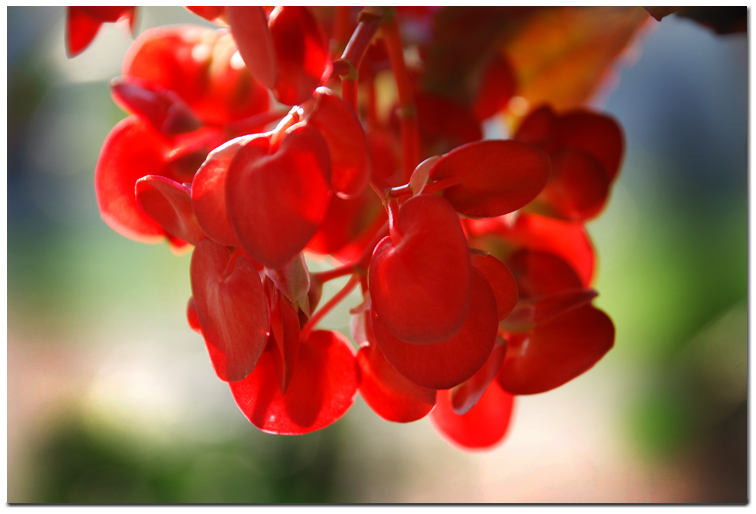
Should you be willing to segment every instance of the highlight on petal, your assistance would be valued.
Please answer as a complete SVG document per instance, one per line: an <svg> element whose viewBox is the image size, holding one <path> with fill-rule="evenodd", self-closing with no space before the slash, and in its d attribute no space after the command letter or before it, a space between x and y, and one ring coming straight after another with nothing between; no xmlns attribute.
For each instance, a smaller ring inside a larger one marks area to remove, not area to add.
<svg viewBox="0 0 756 514"><path fill-rule="evenodd" d="M452 443L467 449L485 449L490 448L503 440L507 433L510 424L515 397L500 388L496 381L492 381L476 405L463 415L456 414L452 407L449 391L438 390L436 405L430 416L431 423L438 432Z"/></svg>
<svg viewBox="0 0 756 514"><path fill-rule="evenodd" d="M190 268L192 292L196 312L210 357L216 372L221 380L232 382L244 379L255 367L267 343L270 315L262 283L257 270L252 262L238 249L233 255L225 246L206 238L197 244L193 253Z"/></svg>
<svg viewBox="0 0 756 514"><path fill-rule="evenodd" d="M536 326L530 333L513 335L510 339L509 348L497 379L502 388L512 394L536 394L551 390L564 384L580 375L592 367L614 346L615 328L610 318L602 311L590 305L585 306L570 310Z"/></svg>
<svg viewBox="0 0 756 514"><path fill-rule="evenodd" d="M166 233L194 245L206 237L196 220L193 212L189 188L165 177L153 175L148 175L137 180L135 188L136 197L139 207L160 225Z"/></svg>
<svg viewBox="0 0 756 514"><path fill-rule="evenodd" d="M524 206L534 199L541 191L546 184L551 172L551 165L547 156L535 147L517 141L487 140L463 145L442 156L431 169L430 175L432 180L453 179L457 183L443 190L443 195L459 213L472 218L501 216Z"/></svg>
<svg viewBox="0 0 756 514"><path fill-rule="evenodd" d="M268 24L275 54L278 72L274 95L278 101L286 105L300 105L311 97L314 91L328 76L332 68L327 40L318 22L306 6L278 6L270 13Z"/></svg>
<svg viewBox="0 0 756 514"><path fill-rule="evenodd" d="M330 167L327 146L315 127L300 123L288 129L279 148L261 157L259 148L255 145L247 145L238 152L229 166L226 177L226 204L231 226L242 246L252 258L270 268L280 267L302 250L318 229L325 216L331 195L330 184Z"/></svg>
<svg viewBox="0 0 756 514"><path fill-rule="evenodd" d="M429 195L419 195L408 200L400 208L397 224L399 234L384 238L375 248L369 270L369 288L375 312L388 331L401 340L419 344L428 344L447 340L459 330L465 320L469 295L470 269L467 243L456 213L444 199Z"/></svg>
<svg viewBox="0 0 756 514"><path fill-rule="evenodd" d="M171 147L169 141L162 137L136 116L130 116L121 121L111 130L102 147L95 172L95 190L100 211L105 222L117 232L136 241L152 243L159 242L165 233L162 227L138 206L135 194L135 185L137 180L147 175L166 175L166 159Z"/></svg>
<svg viewBox="0 0 756 514"><path fill-rule="evenodd" d="M347 339L338 332L313 331L307 340L301 340L295 369L285 395L281 391L270 352L264 352L255 370L243 381L231 383L230 387L235 400L240 409L253 425L265 432L288 435L304 434L326 427L341 418L352 404L356 395L359 373L354 354Z"/></svg>
<svg viewBox="0 0 756 514"><path fill-rule="evenodd" d="M320 87L315 90L314 97L304 105L306 123L313 125L319 130L328 147L331 161L331 184L334 191L343 197L353 197L363 192L368 186L371 170L370 151L363 127L353 109L340 98L325 87Z"/></svg>
<svg viewBox="0 0 756 514"><path fill-rule="evenodd" d="M230 26L240 54L246 65L257 80L268 89L272 89L276 85L278 73L272 39L265 10L262 6L227 6L225 10L226 17Z"/></svg>
<svg viewBox="0 0 756 514"><path fill-rule="evenodd" d="M367 343L362 345L357 353L357 361L361 370L361 377L359 387L360 394L373 411L382 418L389 421L405 423L415 421L424 417L429 413L435 404L436 396L436 390L417 385L397 372L388 361L375 343Z"/></svg>
<svg viewBox="0 0 756 514"><path fill-rule="evenodd" d="M427 388L438 389L449 389L465 381L477 372L485 363L494 347L498 326L496 299L487 281L474 267L471 271L471 283L467 315L459 331L447 340L433 344L413 344L397 338L388 331L375 311L372 312L372 329L379 347L388 361L399 373L416 384Z"/></svg>

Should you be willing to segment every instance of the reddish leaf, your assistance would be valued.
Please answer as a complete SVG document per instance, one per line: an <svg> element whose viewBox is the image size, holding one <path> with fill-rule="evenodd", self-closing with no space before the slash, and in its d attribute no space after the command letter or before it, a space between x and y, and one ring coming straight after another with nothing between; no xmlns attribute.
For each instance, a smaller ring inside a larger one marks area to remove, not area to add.
<svg viewBox="0 0 756 514"><path fill-rule="evenodd" d="M449 395L454 412L459 415L467 413L480 399L486 390L491 381L495 378L503 362L506 352L507 346L507 342L501 338L497 338L497 341L493 350L483 367L467 380L461 384L449 390Z"/></svg>
<svg viewBox="0 0 756 514"><path fill-rule="evenodd" d="M188 243L194 245L206 237L193 214L189 188L165 177L153 175L148 175L137 180L135 187L136 197L139 207L160 225L167 233Z"/></svg>
<svg viewBox="0 0 756 514"><path fill-rule="evenodd" d="M562 314L536 326L532 332L510 338L510 345L503 365L497 379L502 388L512 394L534 394L543 392L559 387L593 367L613 346L615 333L614 326L609 316L589 304Z"/></svg>
<svg viewBox="0 0 756 514"><path fill-rule="evenodd" d="M361 370L361 378L359 388L362 397L375 413L384 419L395 422L411 422L422 418L429 413L435 404L436 390L422 387L417 385L401 375L391 366L375 343L362 345L357 354L357 361Z"/></svg>
<svg viewBox="0 0 756 514"><path fill-rule="evenodd" d="M439 433L453 443L467 449L487 449L502 441L507 432L510 423L514 401L514 397L500 388L494 380L488 387L476 405L463 415L456 414L452 408L449 391L438 391L436 405L429 418L433 425Z"/></svg>
<svg viewBox="0 0 756 514"><path fill-rule="evenodd" d="M241 148L249 143L251 153L255 147L261 157L267 152L269 139L264 133L237 138L230 141L210 152L194 177L191 188L192 208L199 224L208 236L216 241L229 246L239 246L238 240L232 229L228 218L226 206L225 187L226 174L231 162Z"/></svg>
<svg viewBox="0 0 756 514"><path fill-rule="evenodd" d="M447 201L437 196L421 195L409 199L400 208L397 224L399 235L395 233L383 239L375 248L369 270L369 287L374 311L388 331L401 340L419 344L426 344L447 340L459 331L467 313L470 267L466 240L457 216Z"/></svg>
<svg viewBox="0 0 756 514"><path fill-rule="evenodd" d="M433 180L454 179L457 184L443 190L443 196L450 201L457 211L468 217L495 217L511 212L524 206L536 197L544 187L552 170L548 157L535 147L515 141L487 140L461 146L441 157L432 168L430 175Z"/></svg>
<svg viewBox="0 0 756 514"><path fill-rule="evenodd" d="M638 31L649 19L649 15L640 7L561 7L536 8L530 16L519 24L516 34L504 42L503 49L510 60L517 76L518 94L534 106L550 102L559 113L585 103L610 76L611 67L635 37Z"/></svg>
<svg viewBox="0 0 756 514"><path fill-rule="evenodd" d="M275 368L269 351L263 354L256 369L243 381L229 384L235 401L247 418L258 428L266 432L288 435L304 434L326 427L339 419L353 403L358 383L358 370L353 352L346 338L337 332L314 331L307 340L301 341L295 370L286 393L282 395L276 376Z"/></svg>
<svg viewBox="0 0 756 514"><path fill-rule="evenodd" d="M332 66L329 56L329 48L322 30L317 21L305 6L278 6L271 12L268 22L277 64L278 78L273 93L278 101L287 105L300 105L310 98L314 91L329 76Z"/></svg>
<svg viewBox="0 0 756 514"><path fill-rule="evenodd" d="M108 225L122 235L141 242L158 242L165 233L162 227L138 207L135 195L135 184L138 179L146 175L166 175L165 159L171 147L169 142L151 129L136 116L130 116L117 124L110 133L103 144L95 172L95 190L101 214Z"/></svg>
<svg viewBox="0 0 756 514"><path fill-rule="evenodd" d="M351 107L327 88L321 87L316 89L314 97L304 105L306 122L315 126L320 132L328 147L331 160L331 184L334 191L344 197L353 197L363 192L368 185L371 171L370 155L367 140L362 125Z"/></svg>
<svg viewBox="0 0 756 514"><path fill-rule="evenodd" d="M489 254L478 254L472 256L471 263L475 268L483 274L491 287L495 295L497 304L498 318L500 320L504 319L514 308L518 301L518 293L517 284L513 275L507 266L495 257Z"/></svg>
<svg viewBox="0 0 756 514"><path fill-rule="evenodd" d="M247 66L257 80L267 88L272 89L277 83L277 70L274 50L265 10L260 6L229 6L225 8L227 19L237 44L241 56Z"/></svg>
<svg viewBox="0 0 756 514"><path fill-rule="evenodd" d="M609 178L603 166L590 154L585 151L570 147L563 147L551 155L553 171L550 180L537 199L531 204L533 209L549 216L572 221L585 221L593 218L598 215L604 206L609 193Z"/></svg>
<svg viewBox="0 0 756 514"><path fill-rule="evenodd" d="M445 341L434 344L414 344L400 340L389 332L373 310L371 319L373 331L379 347L387 359L399 373L418 385L434 389L447 389L462 383L473 375L484 365L494 346L498 326L496 302L493 292L482 274L475 269L471 269L471 284L467 314L463 324L457 333Z"/></svg>
<svg viewBox="0 0 756 514"><path fill-rule="evenodd" d="M113 79L110 84L113 98L123 109L138 115L152 126L157 131L165 135L169 136L196 130L202 126L202 122L194 116L191 110L180 98L175 92L150 84L135 78L122 77Z"/></svg>
<svg viewBox="0 0 756 514"><path fill-rule="evenodd" d="M237 153L228 169L226 179L226 201L230 224L242 246L252 258L270 268L280 267L302 250L321 224L330 199L328 150L324 141L315 128L305 124L298 124L288 129L278 149L269 148L267 155L261 155L260 143L264 138L255 139L253 144L247 144Z"/></svg>
<svg viewBox="0 0 756 514"><path fill-rule="evenodd" d="M270 318L263 286L255 266L239 250L232 255L226 247L209 239L204 239L195 246L190 268L192 289L196 312L215 371L221 380L232 382L241 380L253 370L266 345Z"/></svg>

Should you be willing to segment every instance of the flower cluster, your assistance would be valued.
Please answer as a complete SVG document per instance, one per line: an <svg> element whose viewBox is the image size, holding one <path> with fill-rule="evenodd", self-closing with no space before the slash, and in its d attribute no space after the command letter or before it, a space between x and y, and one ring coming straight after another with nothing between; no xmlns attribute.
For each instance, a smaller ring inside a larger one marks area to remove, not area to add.
<svg viewBox="0 0 756 514"><path fill-rule="evenodd" d="M435 429L463 448L487 448L501 441L507 431L515 396L545 392L562 385L592 367L614 344L614 327L609 317L593 305L594 250L583 224L601 213L619 169L623 148L622 131L612 118L587 110L557 111L544 104L522 120L512 140L483 140L482 122L506 109L518 88L512 65L501 53L476 53L474 37L451 52L450 35L474 28L475 8L450 25L442 10L432 8L316 9L301 7L189 7L191 11L221 27L172 26L147 30L137 37L124 59L121 77L111 81L112 98L130 115L115 126L104 142L94 177L101 216L117 232L141 242L165 241L176 251L191 247L189 326L203 337L217 377L228 383L239 409L261 431L299 435L328 426L347 412L358 393L381 418L409 423L429 415ZM102 22L133 16L134 8L69 8L69 47L74 54L84 48ZM343 333L316 328L321 318L358 286L364 300L352 308L351 335L357 350ZM321 303L323 283L348 275L347 285L333 297ZM330 271L310 272L305 256L327 257L337 264ZM464 69L467 75L448 77L451 69ZM475 67L458 65L474 54Z"/></svg>

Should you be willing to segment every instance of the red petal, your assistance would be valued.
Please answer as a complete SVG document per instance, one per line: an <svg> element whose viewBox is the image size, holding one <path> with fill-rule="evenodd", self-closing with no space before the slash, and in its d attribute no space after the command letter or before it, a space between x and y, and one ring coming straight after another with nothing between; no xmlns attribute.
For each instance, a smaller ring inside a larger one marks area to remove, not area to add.
<svg viewBox="0 0 756 514"><path fill-rule="evenodd" d="M521 250L507 260L507 266L511 270L517 281L518 288L521 299L535 298L563 292L582 289L581 281L575 272L566 262L552 254Z"/></svg>
<svg viewBox="0 0 756 514"><path fill-rule="evenodd" d="M565 313L570 310L580 307L591 302L598 294L593 290L570 290L539 298L521 301L510 315L500 325L500 329L507 331L515 331L522 332L531 330L533 326Z"/></svg>
<svg viewBox="0 0 756 514"><path fill-rule="evenodd" d="M490 355L495 343L498 326L496 300L488 283L480 272L472 268L469 307L463 324L459 331L446 341L434 344L416 344L404 342L391 334L385 327L373 310L372 317L372 329L379 347L387 359L399 373L418 385L435 389L446 389L456 386L469 378L482 367Z"/></svg>
<svg viewBox="0 0 756 514"><path fill-rule="evenodd" d="M192 290L195 306L210 357L217 374L222 380L232 382L241 380L253 370L266 345L270 318L266 299L262 283L253 263L238 251L232 256L226 247L209 239L204 239L195 246L190 269Z"/></svg>
<svg viewBox="0 0 756 514"><path fill-rule="evenodd" d="M296 367L285 396L281 392L269 351L263 354L256 369L243 381L230 384L235 401L247 418L258 428L266 432L288 435L304 434L326 427L339 419L353 403L358 384L358 370L353 352L346 338L337 332L314 331L306 341L301 341Z"/></svg>
<svg viewBox="0 0 756 514"><path fill-rule="evenodd" d="M193 297L190 298L187 304L187 318L190 328L201 335L202 335L202 331L197 313L196 308Z"/></svg>
<svg viewBox="0 0 756 514"><path fill-rule="evenodd" d="M275 87L277 80L277 70L272 38L268 26L268 22L263 6L227 6L226 11L226 16L237 44L239 52L247 67L258 81L269 89Z"/></svg>
<svg viewBox="0 0 756 514"><path fill-rule="evenodd" d="M308 268L303 255L300 253L282 266L278 268L266 268L265 273L289 302L297 306L307 306L307 294L310 288L310 276Z"/></svg>
<svg viewBox="0 0 756 514"><path fill-rule="evenodd" d="M137 202L142 210L158 223L167 233L188 243L194 245L206 237L193 214L189 188L174 181L160 176L150 175L137 180L135 189Z"/></svg>
<svg viewBox="0 0 756 514"><path fill-rule="evenodd" d="M496 55L486 67L482 75L480 85L472 109L477 119L481 121L488 119L506 108L516 89L516 78L510 62L500 55Z"/></svg>
<svg viewBox="0 0 756 514"><path fill-rule="evenodd" d="M473 116L467 108L451 98L427 93L417 93L415 98L419 127L425 150L426 155L433 155L445 153L461 145L482 139L483 135L480 124Z"/></svg>
<svg viewBox="0 0 756 514"><path fill-rule="evenodd" d="M278 79L273 92L278 101L287 105L299 105L309 99L314 91L330 73L331 67L328 45L320 25L307 8L303 6L278 6L271 13L268 21L278 68Z"/></svg>
<svg viewBox="0 0 756 514"><path fill-rule="evenodd" d="M207 83L206 78L212 55L212 49L209 42L214 39L213 31L208 28L193 26L154 27L141 33L130 46L123 60L122 75L126 77L135 77L177 93L191 107L204 93Z"/></svg>
<svg viewBox="0 0 756 514"><path fill-rule="evenodd" d="M572 221L585 221L596 217L603 208L609 193L609 177L601 164L590 153L574 148L564 147L551 155L553 171L550 179L546 186L537 199L533 203L536 210L550 216Z"/></svg>
<svg viewBox="0 0 756 514"><path fill-rule="evenodd" d="M622 131L618 123L612 118L604 115L586 111L574 111L558 117L554 126L554 137L555 143L558 147L565 146L581 149L594 156L604 167L610 181L616 177L624 151L624 140Z"/></svg>
<svg viewBox="0 0 756 514"><path fill-rule="evenodd" d="M69 6L67 9L67 28L66 32L67 52L69 58L77 55L87 48L97 34L103 21L91 17L84 7L76 6Z"/></svg>
<svg viewBox="0 0 756 514"><path fill-rule="evenodd" d="M440 180L447 178L456 180L458 184L443 190L443 196L450 201L457 211L469 217L495 217L511 212L524 206L536 197L544 187L550 175L551 167L548 157L536 148L516 141L489 140L467 144L457 148L440 158L431 170L431 179Z"/></svg>
<svg viewBox="0 0 756 514"><path fill-rule="evenodd" d="M450 390L449 394L454 412L459 415L467 413L480 399L486 390L489 384L496 376L504 360L507 347L507 342L499 337L493 351L482 368L466 381Z"/></svg>
<svg viewBox="0 0 756 514"><path fill-rule="evenodd" d="M545 152L550 152L554 149L553 142L553 131L556 118L556 115L550 106L543 106L531 112L522 122L517 131L514 139L542 148Z"/></svg>
<svg viewBox="0 0 756 514"><path fill-rule="evenodd" d="M173 26L149 29L141 34L130 47L124 59L122 74L127 77L133 77L174 92L204 121L219 125L249 117L266 111L270 104L268 91L256 81L240 59L233 60L237 50L235 42L229 31L187 26Z"/></svg>
<svg viewBox="0 0 756 514"><path fill-rule="evenodd" d="M370 156L367 140L362 125L351 107L327 88L321 87L315 91L314 98L305 104L306 122L315 126L320 132L328 147L331 160L331 184L334 191L344 196L353 197L363 192L368 185L371 171Z"/></svg>
<svg viewBox="0 0 756 514"><path fill-rule="evenodd" d="M378 347L374 344L364 344L357 353L357 361L361 370L361 378L359 388L362 397L375 413L384 419L395 422L411 422L422 418L428 414L434 406L436 398L436 390L425 388L417 385L401 375L390 365Z"/></svg>
<svg viewBox="0 0 756 514"><path fill-rule="evenodd" d="M247 152L257 151L260 157L267 153L269 138L263 134L256 135L237 138L228 142L212 151L198 170L192 182L191 192L192 200L192 206L199 224L207 235L216 241L229 246L240 246L238 240L231 227L227 213L225 191L226 174L231 162L241 148L248 144L250 148Z"/></svg>
<svg viewBox="0 0 756 514"><path fill-rule="evenodd" d="M534 394L544 392L560 386L578 376L592 367L613 347L615 330L611 319L603 312L589 305L569 311L536 326L532 333L511 338L509 348L503 365L497 379L503 389L513 394Z"/></svg>
<svg viewBox="0 0 756 514"><path fill-rule="evenodd" d="M329 203L327 211L322 223L317 232L307 244L307 250L319 254L338 254L332 256L345 262L354 260L358 257L377 232L386 222L387 216L380 200L372 189L367 189L361 194L353 198L343 199L334 195Z"/></svg>
<svg viewBox="0 0 756 514"><path fill-rule="evenodd" d="M124 77L111 80L111 92L116 103L124 109L139 116L146 121L157 131L165 135L174 135L194 131L202 126L202 122L194 116L191 110L180 98L176 93L140 80L135 78Z"/></svg>
<svg viewBox="0 0 756 514"><path fill-rule="evenodd" d="M300 325L297 310L275 287L271 287L267 293L271 309L271 319L270 336L274 346L271 350L271 356L276 372L281 390L285 393L288 388L297 358L299 347ZM272 282L265 282L271 285Z"/></svg>
<svg viewBox="0 0 756 514"><path fill-rule="evenodd" d="M463 415L456 414L452 408L448 391L438 391L436 405L430 416L431 422L438 432L451 442L464 448L473 449L482 449L489 448L501 441L506 434L510 423L514 401L514 397L501 389L494 380L489 386L481 398L475 406Z"/></svg>
<svg viewBox="0 0 756 514"><path fill-rule="evenodd" d="M498 319L502 320L512 311L517 304L519 296L516 282L514 277L508 267L503 263L492 255L488 254L484 255L473 255L471 259L471 264L484 275L492 289L496 298L498 314Z"/></svg>
<svg viewBox="0 0 756 514"><path fill-rule="evenodd" d="M330 199L328 151L324 141L315 128L304 124L298 124L289 129L278 150L261 157L259 147L247 145L239 151L229 167L226 180L226 200L230 223L240 243L252 258L268 267L275 268L280 267L302 250L317 230L323 220Z"/></svg>
<svg viewBox="0 0 756 514"><path fill-rule="evenodd" d="M369 270L369 285L373 308L384 326L397 338L419 344L433 343L446 340L458 332L465 318L469 293L469 254L465 237L456 214L446 200L436 196L422 195L409 199L400 208L397 225L402 237L398 240L396 235L382 239L374 251Z"/></svg>
<svg viewBox="0 0 756 514"><path fill-rule="evenodd" d="M122 235L141 242L156 242L162 239L164 231L160 225L138 207L135 195L135 182L145 175L166 175L165 159L170 149L170 143L152 130L136 116L130 116L117 124L110 133L103 144L95 172L95 189L101 214L108 225Z"/></svg>

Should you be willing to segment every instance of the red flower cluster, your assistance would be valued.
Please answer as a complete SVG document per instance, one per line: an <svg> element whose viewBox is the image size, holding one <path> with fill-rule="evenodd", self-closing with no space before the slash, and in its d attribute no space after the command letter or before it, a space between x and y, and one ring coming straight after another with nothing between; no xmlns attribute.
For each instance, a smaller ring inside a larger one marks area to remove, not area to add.
<svg viewBox="0 0 756 514"><path fill-rule="evenodd" d="M558 387L592 367L614 344L614 326L606 314L591 305L594 252L582 223L600 213L617 173L623 150L621 130L611 118L587 111L556 113L547 107L533 111L521 124L513 140L482 140L481 122L506 107L517 85L507 60L498 55L482 60L469 79L468 102L430 87L439 77L423 70L422 59L435 53L433 30L414 31L420 62L406 62L399 21L431 28L437 9L363 9L311 10L305 7L190 7L194 13L229 28L170 27L145 31L137 38L124 59L122 76L111 83L114 100L131 115L115 126L103 145L94 180L103 219L122 235L144 242L166 239L174 250L193 246L188 324L203 337L217 376L228 383L239 407L258 429L279 434L303 434L332 424L350 408L358 391L378 415L393 422L411 422L429 415L437 430L468 449L490 447L504 438L515 395L539 393ZM360 346L356 352L343 333L315 329L320 319L359 285L365 301L353 308L352 338ZM304 253L331 257L339 263L332 271L310 273ZM319 308L323 283L342 276L351 277L343 289ZM386 75L396 82L394 107L385 113L380 107ZM75 23L70 22L69 41L83 40ZM77 7L69 9L70 21L79 16Z"/></svg>

